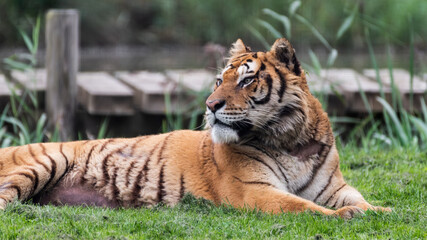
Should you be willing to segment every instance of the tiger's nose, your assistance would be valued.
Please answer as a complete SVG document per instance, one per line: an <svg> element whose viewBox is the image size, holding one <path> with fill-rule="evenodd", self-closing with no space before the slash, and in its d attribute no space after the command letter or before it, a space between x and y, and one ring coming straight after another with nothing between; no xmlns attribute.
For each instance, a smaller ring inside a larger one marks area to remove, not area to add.
<svg viewBox="0 0 427 240"><path fill-rule="evenodd" d="M214 113L223 106L225 105L225 100L217 99L213 100L207 100L206 103L207 107Z"/></svg>

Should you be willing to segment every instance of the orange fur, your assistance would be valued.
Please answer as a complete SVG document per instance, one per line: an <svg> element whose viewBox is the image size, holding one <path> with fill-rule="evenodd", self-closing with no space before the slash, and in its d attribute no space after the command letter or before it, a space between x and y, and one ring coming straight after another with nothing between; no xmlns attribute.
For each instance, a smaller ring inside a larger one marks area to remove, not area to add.
<svg viewBox="0 0 427 240"><path fill-rule="evenodd" d="M213 201L217 204L228 203L241 208L254 208L273 213L310 211L350 218L357 212L369 209L390 211L386 208L374 207L366 202L359 192L345 183L339 168L339 159L328 117L322 109L318 100L311 95L302 69L289 42L285 39L278 39L269 52L253 52L239 39L233 46L228 64L219 76L215 90L207 100L206 119L210 126L206 131L177 131L165 134L126 139L112 139L59 143L45 143L0 149L0 208L4 209L8 203L16 199L24 200L32 198L41 203L66 204L83 204L116 207L151 206L160 202L173 206L187 193ZM334 210L324 206L339 208Z"/></svg>

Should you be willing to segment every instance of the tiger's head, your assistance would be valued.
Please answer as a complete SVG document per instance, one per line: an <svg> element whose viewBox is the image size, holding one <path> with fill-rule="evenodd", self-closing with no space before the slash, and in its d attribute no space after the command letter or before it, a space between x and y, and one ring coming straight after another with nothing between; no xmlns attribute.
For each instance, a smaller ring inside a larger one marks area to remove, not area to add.
<svg viewBox="0 0 427 240"><path fill-rule="evenodd" d="M304 131L307 124L308 105L306 97L310 94L304 73L295 55L295 51L287 39L282 38L275 41L270 51L264 52L252 52L239 38L233 45L230 51L230 58L226 66L217 77L216 85L213 92L206 101L207 108L206 115L207 122L210 126L213 141L217 143L236 143L254 138L267 139L264 141L275 141L279 138L287 137L297 139Z"/></svg>

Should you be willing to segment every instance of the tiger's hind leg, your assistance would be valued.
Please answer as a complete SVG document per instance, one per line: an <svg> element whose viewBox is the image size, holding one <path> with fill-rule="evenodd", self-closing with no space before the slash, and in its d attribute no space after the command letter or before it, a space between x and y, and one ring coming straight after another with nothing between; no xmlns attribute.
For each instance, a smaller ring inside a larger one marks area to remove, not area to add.
<svg viewBox="0 0 427 240"><path fill-rule="evenodd" d="M39 192L50 188L56 184L65 174L71 163L68 159L72 159L72 155L73 149L61 143L47 143L43 144L33 144L19 147L15 147L0 149L0 209L5 209L7 204L15 200L26 200Z"/></svg>
<svg viewBox="0 0 427 240"><path fill-rule="evenodd" d="M30 196L34 192L35 184L35 176L30 173L26 171L23 171L18 173L10 175L6 177L0 175L0 211L6 208L7 203L11 202L15 200L23 200Z"/></svg>

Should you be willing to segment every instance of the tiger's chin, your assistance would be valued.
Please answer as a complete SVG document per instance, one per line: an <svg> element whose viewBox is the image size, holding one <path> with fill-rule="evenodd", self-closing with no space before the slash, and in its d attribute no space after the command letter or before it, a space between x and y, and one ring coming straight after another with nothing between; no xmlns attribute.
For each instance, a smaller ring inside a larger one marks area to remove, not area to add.
<svg viewBox="0 0 427 240"><path fill-rule="evenodd" d="M211 127L211 133L212 139L214 143L220 143L224 144L231 143L237 143L240 139L237 130L223 124L217 123Z"/></svg>

